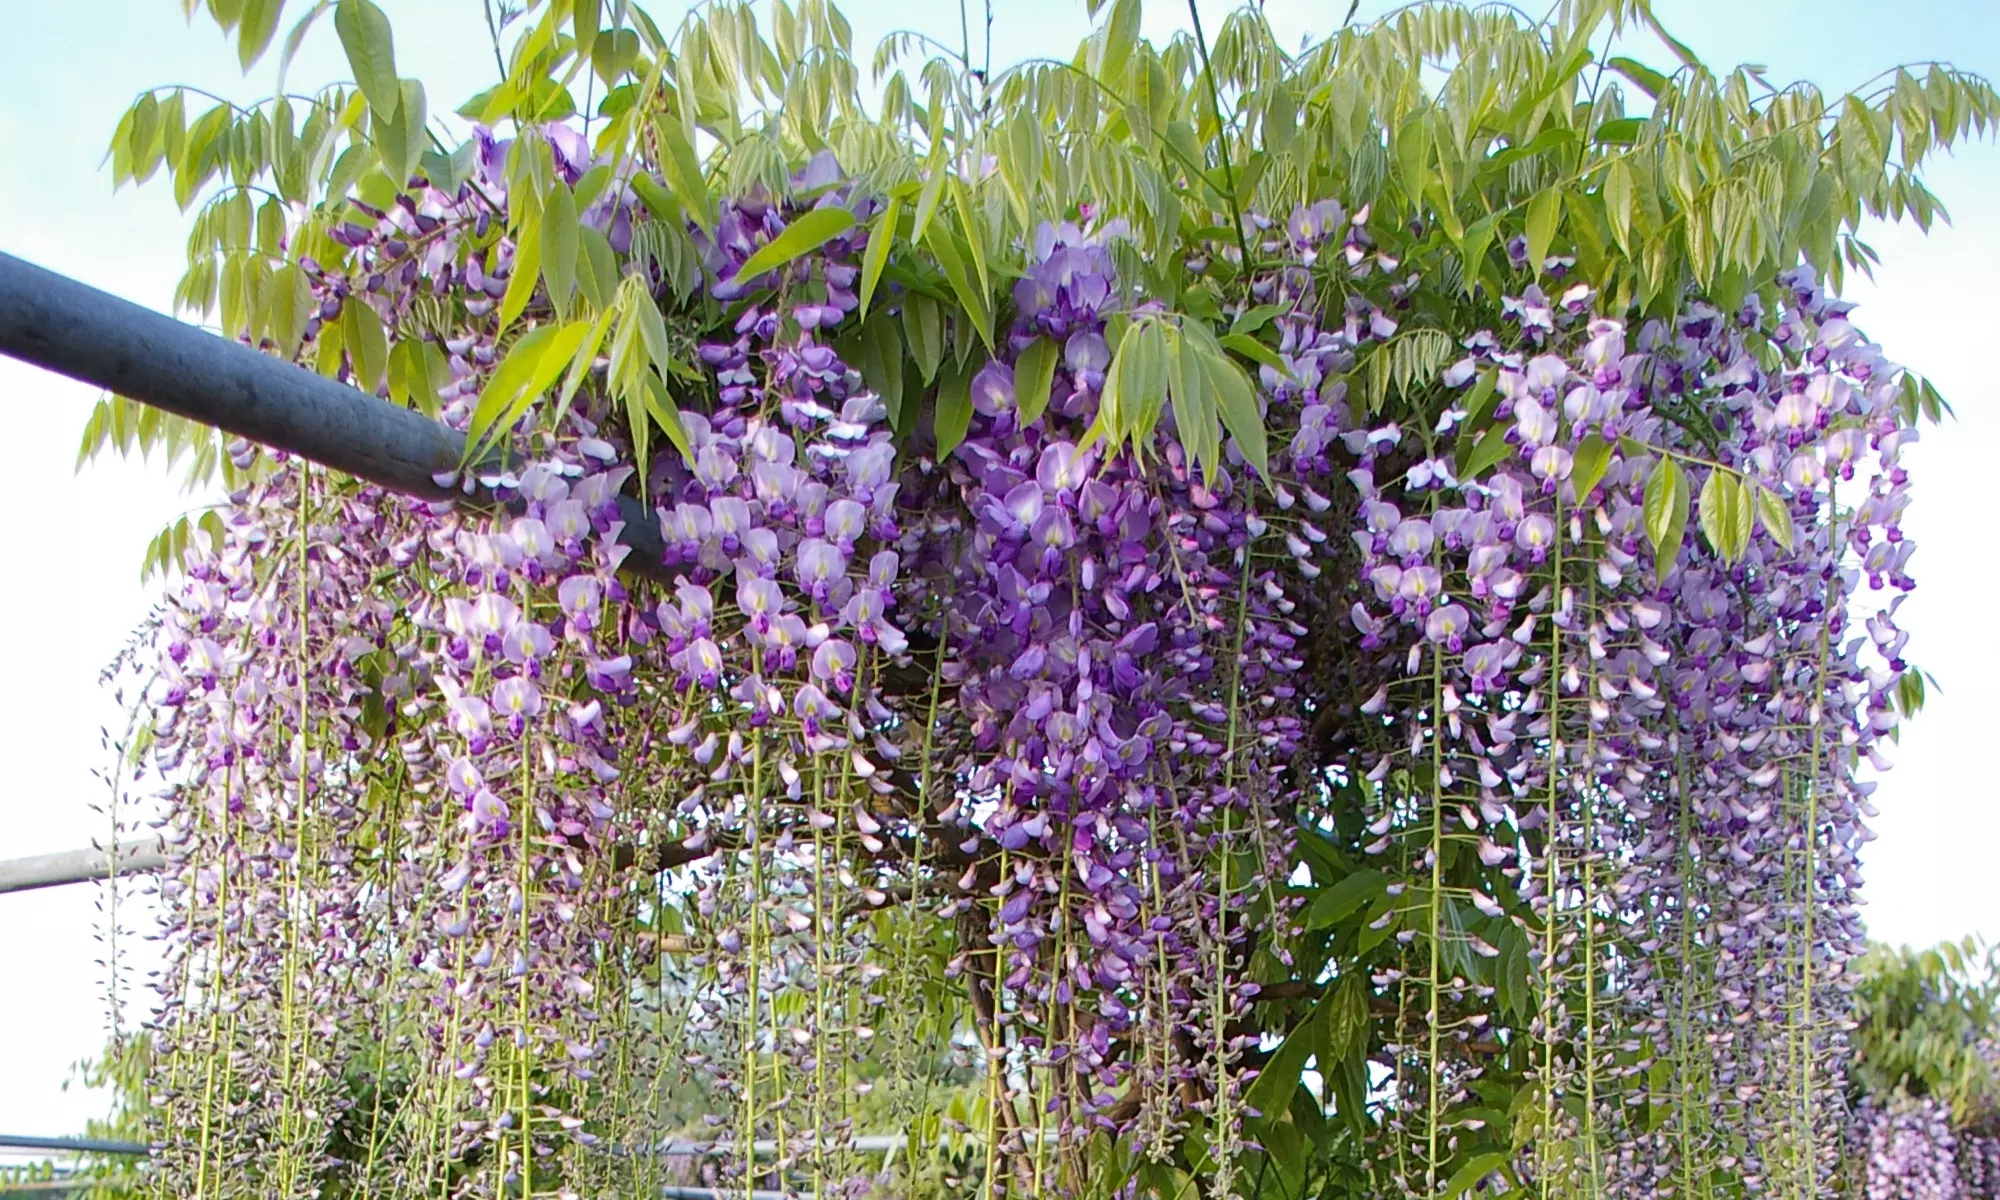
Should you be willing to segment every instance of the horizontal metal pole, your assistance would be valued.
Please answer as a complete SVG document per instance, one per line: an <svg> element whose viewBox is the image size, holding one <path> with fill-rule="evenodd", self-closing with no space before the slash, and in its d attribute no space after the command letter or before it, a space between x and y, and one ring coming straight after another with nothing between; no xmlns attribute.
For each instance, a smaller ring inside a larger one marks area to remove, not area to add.
<svg viewBox="0 0 2000 1200"><path fill-rule="evenodd" d="M87 1138L41 1137L0 1134L0 1149L32 1150L53 1153L87 1153L117 1155L150 1156L150 1147L144 1143Z"/></svg>
<svg viewBox="0 0 2000 1200"><path fill-rule="evenodd" d="M16 892L106 879L114 874L123 875L154 872L164 867L166 861L155 838L147 838L117 846L115 868L109 851L94 848L59 852L0 861L0 893ZM0 1147L12 1145L5 1137L0 1137Z"/></svg>
<svg viewBox="0 0 2000 1200"><path fill-rule="evenodd" d="M461 433L418 412L390 404L310 370L182 322L9 255L0 252L0 353L139 402L305 458L403 494L430 499L465 499L465 492L436 482L439 477L456 472L466 449ZM620 497L624 544L633 548L627 563L640 573L661 576L664 545L653 510L632 497Z"/></svg>

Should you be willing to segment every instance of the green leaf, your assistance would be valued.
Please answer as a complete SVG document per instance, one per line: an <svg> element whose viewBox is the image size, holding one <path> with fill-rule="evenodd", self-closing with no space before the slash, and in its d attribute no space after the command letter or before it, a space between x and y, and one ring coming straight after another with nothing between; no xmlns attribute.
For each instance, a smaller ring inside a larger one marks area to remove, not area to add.
<svg viewBox="0 0 2000 1200"><path fill-rule="evenodd" d="M1574 453L1570 480L1579 503L1585 503L1590 493L1602 479L1610 463L1612 446L1595 433L1585 437Z"/></svg>
<svg viewBox="0 0 2000 1200"><path fill-rule="evenodd" d="M568 367L580 343L591 332L594 322L580 321L560 326L551 324L538 327L519 338L483 390L468 427L466 463L480 459L495 438L503 435Z"/></svg>
<svg viewBox="0 0 2000 1200"><path fill-rule="evenodd" d="M1507 428L1503 425L1495 425L1486 431L1457 464L1459 478L1468 481L1476 480L1514 453L1514 448L1506 440ZM1464 451L1464 443L1460 442L1460 450Z"/></svg>
<svg viewBox="0 0 2000 1200"><path fill-rule="evenodd" d="M283 0L246 0L238 30L238 53L240 66L246 70L260 58L271 42L283 7Z"/></svg>
<svg viewBox="0 0 2000 1200"><path fill-rule="evenodd" d="M1308 929L1319 929L1334 925L1385 891L1389 881L1387 875L1378 870L1364 869L1351 873L1334 884L1319 891L1307 911L1306 924Z"/></svg>
<svg viewBox="0 0 2000 1200"><path fill-rule="evenodd" d="M961 444L968 429L972 414L970 383L976 368L974 363L954 364L940 381L937 393L933 427L936 445L934 459L941 464Z"/></svg>
<svg viewBox="0 0 2000 1200"><path fill-rule="evenodd" d="M1292 378L1292 372L1275 350L1247 334L1229 333L1218 339L1220 345L1263 366L1267 366L1288 378Z"/></svg>
<svg viewBox="0 0 2000 1200"><path fill-rule="evenodd" d="M1625 117L1606 121L1599 125L1594 134L1594 140L1601 144L1622 145L1630 145L1636 141L1644 125L1644 121L1636 117Z"/></svg>
<svg viewBox="0 0 2000 1200"><path fill-rule="evenodd" d="M1166 404L1172 351L1166 327L1158 319L1135 322L1110 368L1119 374L1119 414L1123 424L1111 427L1114 437L1131 442L1142 459Z"/></svg>
<svg viewBox="0 0 2000 1200"><path fill-rule="evenodd" d="M630 313L635 322L649 361L663 376L669 373L674 358L662 315L652 297L641 289L635 289L631 294Z"/></svg>
<svg viewBox="0 0 2000 1200"><path fill-rule="evenodd" d="M1038 337L1018 354L1014 367L1014 383L1019 422L1023 429L1039 419L1049 403L1054 373L1062 354L1061 348L1048 338Z"/></svg>
<svg viewBox="0 0 2000 1200"><path fill-rule="evenodd" d="M925 243L931 251L983 343L990 353L993 347L990 317L985 290L979 286L966 266L958 235L943 225L933 225L925 238Z"/></svg>
<svg viewBox="0 0 2000 1200"><path fill-rule="evenodd" d="M883 400L891 427L899 434L906 431L905 392L903 378L904 351L903 340L896 324L884 319L865 323L862 327L863 354L862 365L864 380Z"/></svg>
<svg viewBox="0 0 2000 1200"><path fill-rule="evenodd" d="M413 79L401 81L399 106L385 115L381 110L370 108L371 138L387 175L397 190L413 174L424 150L426 110L423 88L419 82Z"/></svg>
<svg viewBox="0 0 2000 1200"><path fill-rule="evenodd" d="M1137 44L1140 30L1141 6L1138 0L1115 0L1109 20L1096 39L1094 73L1098 79L1113 87L1114 92L1122 92L1126 66Z"/></svg>
<svg viewBox="0 0 2000 1200"><path fill-rule="evenodd" d="M690 134L682 121L669 116L662 116L654 121L655 132L663 151L661 166L667 181L691 218L706 232L713 233L716 218L713 199L709 192Z"/></svg>
<svg viewBox="0 0 2000 1200"><path fill-rule="evenodd" d="M1271 319L1287 311L1285 306L1273 304L1266 304L1247 309L1232 321L1229 332L1232 335L1253 335L1266 325Z"/></svg>
<svg viewBox="0 0 2000 1200"><path fill-rule="evenodd" d="M1489 214L1475 221L1465 229L1464 237L1458 241L1464 287L1468 296L1479 283L1480 272L1493 239L1497 223L1495 214Z"/></svg>
<svg viewBox="0 0 2000 1200"><path fill-rule="evenodd" d="M1731 473L1728 477L1729 502L1726 508L1728 522L1724 529L1727 542L1727 556L1731 561L1740 560L1747 551L1754 529L1755 514L1753 497L1748 483L1740 476Z"/></svg>
<svg viewBox="0 0 2000 1200"><path fill-rule="evenodd" d="M350 356L357 384L371 395L376 395L386 382L389 349L382 323L372 308L356 295L345 301L342 313L343 336Z"/></svg>
<svg viewBox="0 0 2000 1200"><path fill-rule="evenodd" d="M991 285L983 243L980 233L977 213L969 190L962 179L953 174L949 182L955 212L979 282L981 297L991 293Z"/></svg>
<svg viewBox="0 0 2000 1200"><path fill-rule="evenodd" d="M634 174L630 182L639 199L655 219L666 221L678 220L681 216L681 207L672 193L646 173L640 172Z"/></svg>
<svg viewBox="0 0 2000 1200"><path fill-rule="evenodd" d="M1795 537L1794 526L1785 502L1782 498L1759 485L1755 490L1755 509L1758 520L1769 535L1788 551L1793 550Z"/></svg>
<svg viewBox="0 0 2000 1200"><path fill-rule="evenodd" d="M811 210L802 214L776 236L751 255L736 272L735 279L746 283L790 263L854 228L856 224L853 214L845 208L835 206Z"/></svg>
<svg viewBox="0 0 2000 1200"><path fill-rule="evenodd" d="M647 411L680 452L684 460L691 464L694 457L691 440L677 407L662 380L656 374L648 373L642 377L643 396Z"/></svg>
<svg viewBox="0 0 2000 1200"><path fill-rule="evenodd" d="M581 225L579 232L581 252L578 257L577 283L579 292L591 310L602 311L610 302L617 289L620 273L616 255L605 235L596 229Z"/></svg>
<svg viewBox="0 0 2000 1200"><path fill-rule="evenodd" d="M1492 1151L1472 1156L1450 1177L1443 1190L1442 1200L1449 1200L1466 1192L1481 1180L1506 1166L1514 1157L1510 1152Z"/></svg>
<svg viewBox="0 0 2000 1200"><path fill-rule="evenodd" d="M1498 406L1497 371L1487 370L1479 372L1462 405L1466 415L1462 423L1459 441L1461 451L1468 451L1479 433L1490 427Z"/></svg>
<svg viewBox="0 0 2000 1200"><path fill-rule="evenodd" d="M1662 458L1647 481L1643 498L1643 512L1646 531L1654 551L1657 575L1663 577L1670 572L1678 555L1689 514L1689 488L1683 471L1672 458Z"/></svg>
<svg viewBox="0 0 2000 1200"><path fill-rule="evenodd" d="M1553 240L1561 216L1563 195L1559 189L1551 187L1540 191L1529 203L1526 219L1527 254L1530 269L1539 275Z"/></svg>
<svg viewBox="0 0 2000 1200"><path fill-rule="evenodd" d="M869 242L864 254L860 286L857 319L865 319L874 293L896 237L903 203L902 196L891 196L883 215L870 232Z"/></svg>
<svg viewBox="0 0 2000 1200"><path fill-rule="evenodd" d="M552 426L559 425L568 412L576 393L587 376L594 360L613 324L617 311L616 305L605 308L575 351L550 422ZM634 289L639 291L640 300L650 305L650 297L641 289Z"/></svg>
<svg viewBox="0 0 2000 1200"><path fill-rule="evenodd" d="M567 185L557 181L549 190L542 215L540 233L542 275L546 283L550 301L558 314L566 315L575 289L579 246L579 226L575 199Z"/></svg>
<svg viewBox="0 0 2000 1200"><path fill-rule="evenodd" d="M1668 78L1658 71L1629 57L1619 56L1606 59L1606 66L1623 75L1644 91L1649 97L1657 99L1667 86Z"/></svg>
<svg viewBox="0 0 2000 1200"><path fill-rule="evenodd" d="M1716 552L1726 561L1735 561L1745 551L1751 531L1752 507L1741 482L1735 474L1726 470L1712 469L1704 483L1699 497L1698 516L1702 532Z"/></svg>
<svg viewBox="0 0 2000 1200"><path fill-rule="evenodd" d="M1269 479L1268 447L1266 435L1254 388L1246 374L1234 363L1219 353L1205 353L1203 357L1213 389L1220 418L1247 463L1264 479Z"/></svg>
<svg viewBox="0 0 2000 1200"><path fill-rule="evenodd" d="M339 0L335 15L335 24L357 85L372 110L384 119L393 119L399 109L402 94L395 65L392 34L388 18L372 0Z"/></svg>
<svg viewBox="0 0 2000 1200"><path fill-rule="evenodd" d="M1218 463L1217 410L1200 345L1196 338L1177 336L1171 339L1169 389L1178 439L1194 465L1200 468L1205 481L1212 482Z"/></svg>
<svg viewBox="0 0 2000 1200"><path fill-rule="evenodd" d="M907 342L926 384L934 382L944 352L943 319L937 302L925 295L911 294L905 300L903 306L903 324Z"/></svg>
<svg viewBox="0 0 2000 1200"><path fill-rule="evenodd" d="M542 239L540 235L541 217L538 210L530 207L516 235L516 252L507 288L503 296L499 312L499 329L503 333L525 309L541 276Z"/></svg>
<svg viewBox="0 0 2000 1200"><path fill-rule="evenodd" d="M1325 995L1315 1002L1310 1014L1290 1031L1268 1060L1243 1097L1243 1105L1263 1113L1270 1122L1281 1119L1286 1106L1284 1101L1298 1085L1302 1073L1320 1038L1320 1023L1324 1020Z"/></svg>
<svg viewBox="0 0 2000 1200"><path fill-rule="evenodd" d="M1634 193L1632 172L1628 164L1622 159L1611 163L1606 172L1602 187L1602 197L1613 234L1620 248L1628 253L1632 250L1631 231Z"/></svg>

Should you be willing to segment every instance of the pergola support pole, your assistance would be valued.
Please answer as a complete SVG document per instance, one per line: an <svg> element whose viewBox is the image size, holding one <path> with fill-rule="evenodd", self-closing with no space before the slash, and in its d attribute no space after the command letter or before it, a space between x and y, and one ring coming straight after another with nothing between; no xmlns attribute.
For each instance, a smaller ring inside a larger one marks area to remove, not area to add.
<svg viewBox="0 0 2000 1200"><path fill-rule="evenodd" d="M307 459L399 493L432 500L490 498L437 482L457 473L466 445L461 433L416 411L396 406L297 365L221 337L4 253L0 253L0 353L147 405ZM632 497L618 498L625 524L620 540L632 550L626 562L641 574L661 575L663 542L653 510Z"/></svg>
<svg viewBox="0 0 2000 1200"><path fill-rule="evenodd" d="M96 848L67 851L0 861L0 894L103 880L112 876L148 873L162 869L166 861L156 838L144 838L117 845L115 865L111 851Z"/></svg>

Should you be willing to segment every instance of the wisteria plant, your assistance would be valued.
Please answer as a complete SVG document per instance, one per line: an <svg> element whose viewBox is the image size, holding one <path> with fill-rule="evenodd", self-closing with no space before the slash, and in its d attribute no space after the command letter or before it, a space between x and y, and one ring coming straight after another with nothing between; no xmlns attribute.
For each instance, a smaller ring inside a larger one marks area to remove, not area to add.
<svg viewBox="0 0 2000 1200"><path fill-rule="evenodd" d="M162 446L229 490L222 509L164 534L153 558L177 571L142 724L171 863L154 1061L154 1185L161 1195L657 1195L669 1183L743 1194L1065 1196L1817 1196L1853 1186L1863 1158L1902 1155L1931 1118L1850 1103L1859 867L1874 761L1924 694L1895 615L1912 581L1903 452L1943 401L1860 333L1838 291L1863 215L1933 219L1920 164L2000 114L1988 85L1944 66L1900 69L1844 98L1706 69L1635 0L1566 3L1545 23L1496 7L1418 6L1287 53L1254 9L1153 46L1120 0L1076 54L992 71L915 33L890 37L865 70L831 6L707 4L665 31L636 6L563 0L493 14L503 78L445 124L396 68L389 22L369 0L336 0L300 13L285 59L327 14L354 82L188 117L185 88L141 95L111 147L120 182L165 171L196 224L180 301L233 336L444 422L467 447L434 496L406 497L107 398L84 445ZM253 64L285 5L209 4ZM1652 31L1680 64L1671 74L1594 48L1608 33Z"/></svg>

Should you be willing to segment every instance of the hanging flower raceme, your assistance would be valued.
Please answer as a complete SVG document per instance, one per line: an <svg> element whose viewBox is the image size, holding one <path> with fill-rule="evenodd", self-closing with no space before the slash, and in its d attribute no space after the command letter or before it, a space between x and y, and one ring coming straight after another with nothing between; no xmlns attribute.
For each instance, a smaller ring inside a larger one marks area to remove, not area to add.
<svg viewBox="0 0 2000 1200"><path fill-rule="evenodd" d="M1906 667L1896 598L1911 587L1897 374L1804 272L1785 277L1783 303L1627 325L1583 285L1507 298L1501 331L1436 330L1412 300L1425 281L1375 245L1366 217L1327 200L1202 245L1179 266L1217 287L1267 451L1238 416L1115 391L1138 338L1219 339L1141 294L1130 231L1087 214L1022 236L1011 313L996 332L939 305L928 276L881 271L882 205L822 153L774 195L757 188L700 223L664 220L571 131L480 139L472 179L452 194L425 186L331 235L343 258L312 266L303 356L391 399L435 398L440 420L501 452L472 473L491 505L401 500L280 458L231 501L224 540L193 555L162 638L153 753L170 780L174 970L164 976L162 1176L194 1194L305 1194L330 1155L358 1195L608 1194L672 1182L654 1149L671 1140L710 1182L866 1195L884 1169L856 1149L857 1132L971 1133L987 1188L1082 1194L1099 1145L1160 1165L1199 1141L1219 1198L1296 1103L1260 1016L1296 1004L1319 1053L1382 1186L1435 1196L1472 1161L1551 1191L1664 1197L1711 1178L1811 1193L1834 1174L1862 822ZM533 279L508 214L524 157L546 156L547 186L584 188L579 237L616 268L584 316ZM558 400L496 404L521 347L564 338ZM1501 1063L1529 1085L1507 1142L1487 1074ZM1453 346L1427 371L1389 367L1413 346ZM1150 403L1160 417L1132 439L1104 431ZM1414 418L1379 416L1398 370ZM370 331L389 331L393 371L369 361ZM348 1097L331 1063L375 1082Z"/></svg>

